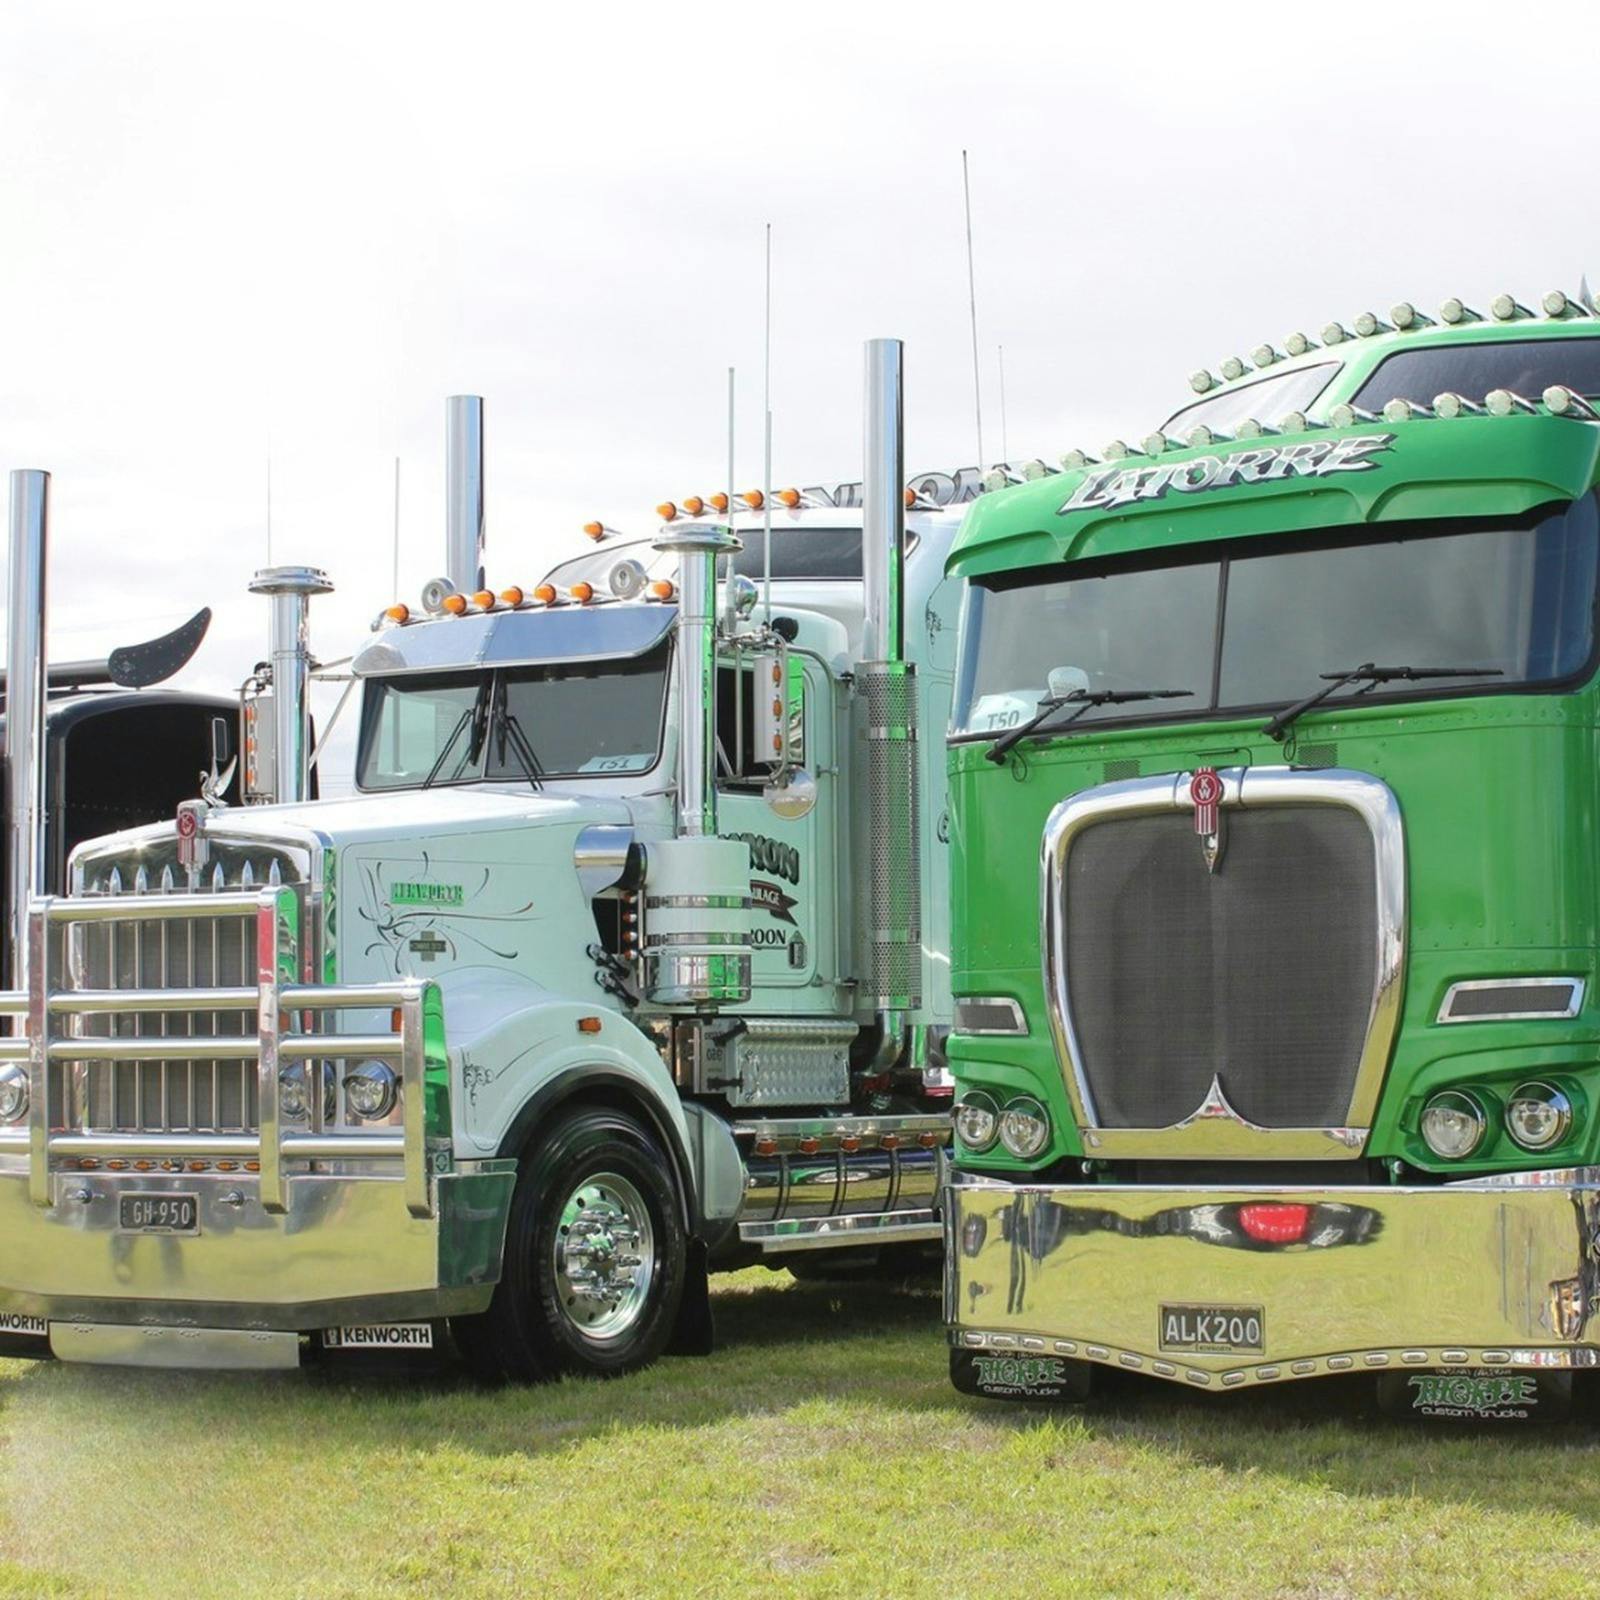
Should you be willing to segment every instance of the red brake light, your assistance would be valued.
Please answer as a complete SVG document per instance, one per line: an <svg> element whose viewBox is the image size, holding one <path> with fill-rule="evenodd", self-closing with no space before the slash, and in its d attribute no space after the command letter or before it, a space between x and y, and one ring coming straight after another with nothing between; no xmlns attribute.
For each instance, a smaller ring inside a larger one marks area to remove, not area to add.
<svg viewBox="0 0 1600 1600"><path fill-rule="evenodd" d="M1254 1203L1242 1205L1239 1212L1240 1226L1246 1235L1257 1242L1275 1244L1299 1243L1304 1237L1309 1225L1312 1209L1310 1205L1294 1203Z"/></svg>

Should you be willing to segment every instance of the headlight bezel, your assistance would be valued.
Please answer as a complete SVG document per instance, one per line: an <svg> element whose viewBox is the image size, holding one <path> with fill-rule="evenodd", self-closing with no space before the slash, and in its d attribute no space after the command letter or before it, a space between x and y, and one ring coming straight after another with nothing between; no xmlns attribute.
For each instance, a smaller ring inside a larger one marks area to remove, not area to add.
<svg viewBox="0 0 1600 1600"><path fill-rule="evenodd" d="M398 1103L400 1086L399 1076L388 1063L370 1058L347 1074L342 1081L346 1104L352 1119L367 1122L379 1122L390 1116ZM375 1084L379 1090L379 1097L372 1109L363 1108L358 1102L356 1094Z"/></svg>
<svg viewBox="0 0 1600 1600"><path fill-rule="evenodd" d="M29 1109L31 1088L27 1069L14 1062L0 1067L0 1124L15 1125L25 1120ZM8 1093L15 1096L14 1110L4 1110L5 1098Z"/></svg>
<svg viewBox="0 0 1600 1600"><path fill-rule="evenodd" d="M1507 1098L1502 1119L1507 1136L1518 1149L1527 1153L1541 1155L1560 1145L1570 1134L1574 1119L1573 1097L1558 1085L1547 1079L1530 1079L1520 1084ZM1536 1103L1555 1111L1554 1131L1542 1141L1531 1141L1519 1135L1513 1120L1513 1110L1520 1103Z"/></svg>
<svg viewBox="0 0 1600 1600"><path fill-rule="evenodd" d="M1021 1161L1032 1161L1037 1159L1048 1149L1052 1135L1049 1115L1043 1103L1033 1095L1020 1095L1008 1101L1000 1114L997 1125L997 1137L1008 1154ZM1037 1128L1037 1136L1024 1143L1007 1137L1008 1121L1012 1117L1018 1121L1009 1125L1014 1129L1019 1122Z"/></svg>
<svg viewBox="0 0 1600 1600"><path fill-rule="evenodd" d="M1472 1091L1456 1088L1447 1088L1430 1095L1424 1104L1418 1118L1418 1133L1425 1147L1436 1159L1454 1162L1466 1160L1481 1152L1488 1134L1489 1118L1481 1097ZM1428 1114L1448 1101L1458 1102L1446 1108L1471 1117L1475 1130L1471 1142L1461 1149L1440 1148L1428 1134Z"/></svg>
<svg viewBox="0 0 1600 1600"><path fill-rule="evenodd" d="M298 1062L282 1068L279 1073L279 1105L282 1116L288 1121L305 1122L309 1120L307 1091L312 1063ZM330 1060L317 1063L322 1081L323 1121L325 1126L336 1121L338 1109L338 1077Z"/></svg>
<svg viewBox="0 0 1600 1600"><path fill-rule="evenodd" d="M968 1089L954 1108L953 1117L956 1135L964 1149L975 1155L981 1155L993 1150L999 1138L1000 1107L996 1097L983 1089ZM980 1140L973 1139L963 1130L962 1115L969 1110L988 1117L987 1135Z"/></svg>

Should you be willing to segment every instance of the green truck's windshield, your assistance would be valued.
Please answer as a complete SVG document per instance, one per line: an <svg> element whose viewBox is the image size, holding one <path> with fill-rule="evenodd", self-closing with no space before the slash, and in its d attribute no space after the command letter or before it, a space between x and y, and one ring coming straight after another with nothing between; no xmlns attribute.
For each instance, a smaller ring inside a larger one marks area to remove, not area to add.
<svg viewBox="0 0 1600 1600"><path fill-rule="evenodd" d="M664 643L645 654L631 659L502 669L413 674L368 683L358 757L358 786L364 790L387 790L476 781L526 782L530 778L585 777L646 772L656 765L661 747L669 647ZM522 755L532 753L534 772ZM526 742L520 754L516 733Z"/></svg>
<svg viewBox="0 0 1600 1600"><path fill-rule="evenodd" d="M1194 698L1143 706L1093 705L1072 724L1075 730L1105 719L1174 719L1280 707L1323 686L1323 676L1369 662L1425 665L1456 663L1503 674L1374 687L1373 696L1502 691L1508 686L1565 680L1584 668L1592 656L1600 520L1593 494L1522 526L1410 524L1356 540L1341 534L1210 552L1153 552L1141 565L1083 566L1066 578L1005 574L969 585L952 725L955 736L993 736L1032 717L1042 697L1171 684L1194 689Z"/></svg>

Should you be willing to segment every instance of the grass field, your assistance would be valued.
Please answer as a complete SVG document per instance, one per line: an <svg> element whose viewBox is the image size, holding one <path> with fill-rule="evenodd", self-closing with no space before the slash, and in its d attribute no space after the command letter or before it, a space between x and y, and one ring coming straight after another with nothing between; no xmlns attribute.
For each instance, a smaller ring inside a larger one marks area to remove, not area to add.
<svg viewBox="0 0 1600 1600"><path fill-rule="evenodd" d="M1033 1411L959 1397L948 1388L935 1298L926 1290L805 1286L758 1270L722 1282L716 1299L723 1350L709 1360L671 1360L631 1380L488 1393L451 1379L354 1380L325 1373L199 1377L0 1362L0 1596L584 1596L739 1596L773 1590L810 1596L1245 1596L1600 1594L1600 1448L1575 1424L1504 1433L1430 1432L1373 1419L1361 1389L1322 1387L1211 1397L1161 1387L1129 1390L1091 1410Z"/></svg>

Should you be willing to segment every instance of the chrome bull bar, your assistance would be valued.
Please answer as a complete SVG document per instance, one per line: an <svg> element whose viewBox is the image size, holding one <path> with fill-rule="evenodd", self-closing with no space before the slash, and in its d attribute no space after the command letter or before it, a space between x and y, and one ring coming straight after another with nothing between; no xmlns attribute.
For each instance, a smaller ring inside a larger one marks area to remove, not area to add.
<svg viewBox="0 0 1600 1600"><path fill-rule="evenodd" d="M244 1158L258 1160L260 1204L270 1213L287 1211L286 1161L400 1158L407 1211L422 1219L434 1215L427 1147L427 1049L425 1017L434 985L416 981L363 985L309 985L291 981L298 969L297 902L292 888L197 895L48 897L29 905L28 990L0 992L0 1014L25 1019L26 1034L0 1038L0 1062L25 1064L30 1082L27 1129L0 1133L0 1151L27 1150L30 1200L43 1210L53 1207L52 1157L128 1157ZM51 1066L134 1061L189 1062L219 1060L257 1061L259 1106L257 1133L96 1132L68 1129L51 1095ZM51 986L51 930L96 922L150 922L226 918L254 919L256 984L196 989L70 989ZM402 1120L400 1133L341 1134L323 1130L321 1094L307 1089L307 1131L285 1131L278 1074L286 1063L357 1057L398 1063ZM255 1035L88 1037L55 1031L60 1019L156 1012L185 1015L255 1013ZM399 1032L368 1034L287 1031L296 1014L374 1009L399 1010Z"/></svg>

